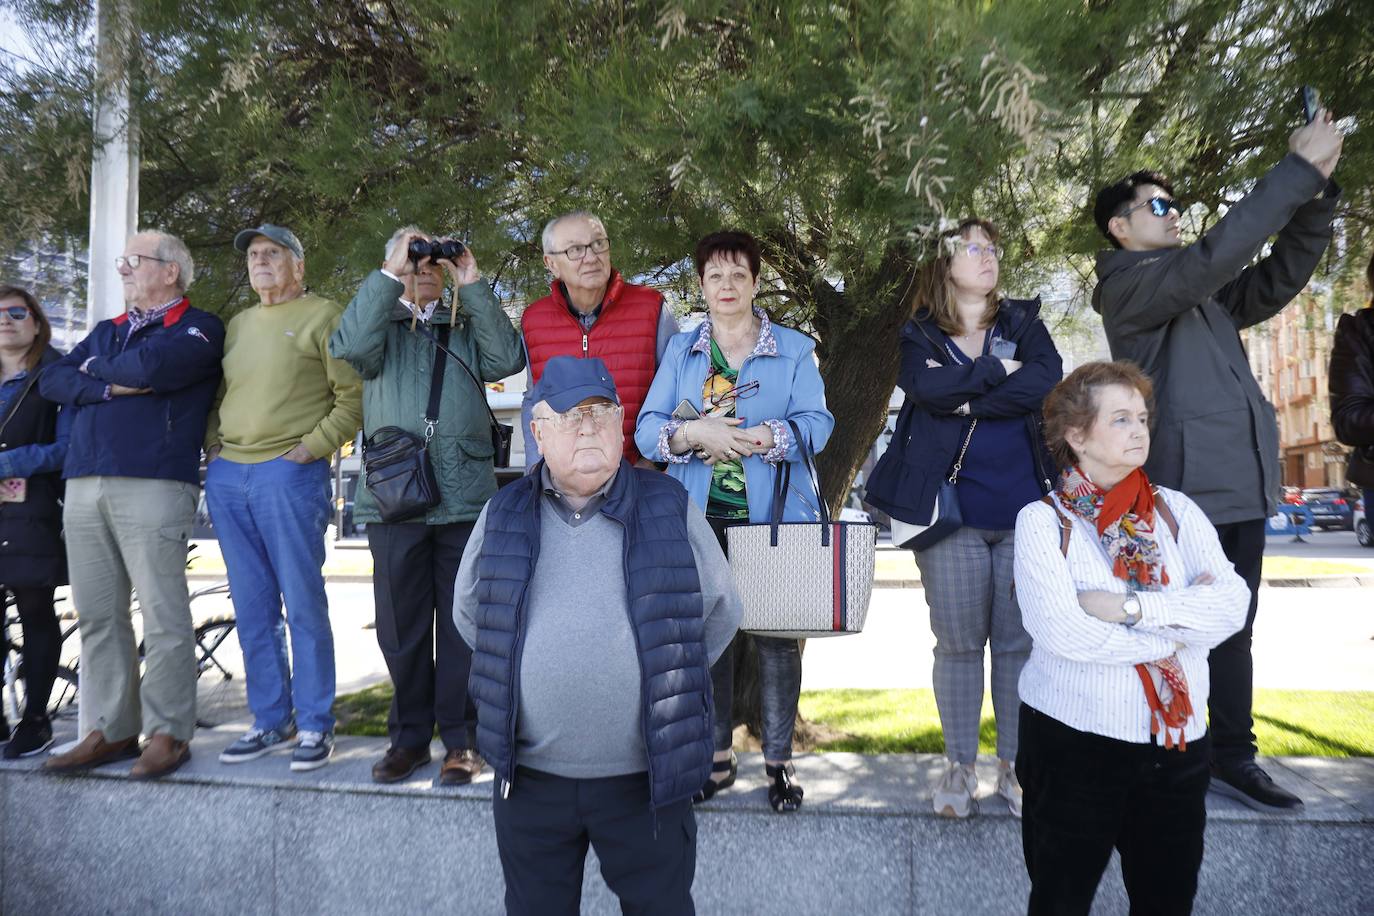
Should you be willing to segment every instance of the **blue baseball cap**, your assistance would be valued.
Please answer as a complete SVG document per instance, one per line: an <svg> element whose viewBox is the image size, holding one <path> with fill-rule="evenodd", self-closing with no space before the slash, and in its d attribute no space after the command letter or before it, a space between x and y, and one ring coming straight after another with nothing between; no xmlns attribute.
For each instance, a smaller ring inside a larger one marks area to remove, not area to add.
<svg viewBox="0 0 1374 916"><path fill-rule="evenodd" d="M241 252L246 252L255 237L262 236L287 249L298 259L304 259L303 246L294 233L288 228L267 223L258 227L242 230L235 236L234 247Z"/></svg>
<svg viewBox="0 0 1374 916"><path fill-rule="evenodd" d="M598 358L580 358L564 355L553 357L546 363L543 374L536 388L536 401L546 401L553 410L559 413L565 412L588 398L601 397L620 404L612 377L604 362Z"/></svg>

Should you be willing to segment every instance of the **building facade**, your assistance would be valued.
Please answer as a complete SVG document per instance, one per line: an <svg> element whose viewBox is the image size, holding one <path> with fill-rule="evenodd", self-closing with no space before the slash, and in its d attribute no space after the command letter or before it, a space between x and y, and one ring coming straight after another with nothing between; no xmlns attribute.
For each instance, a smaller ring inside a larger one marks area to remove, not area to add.
<svg viewBox="0 0 1374 916"><path fill-rule="evenodd" d="M1273 319L1242 332L1252 370L1277 413L1283 485L1301 487L1344 487L1347 449L1337 442L1330 420L1328 373L1335 322L1339 315L1332 293L1312 285Z"/></svg>

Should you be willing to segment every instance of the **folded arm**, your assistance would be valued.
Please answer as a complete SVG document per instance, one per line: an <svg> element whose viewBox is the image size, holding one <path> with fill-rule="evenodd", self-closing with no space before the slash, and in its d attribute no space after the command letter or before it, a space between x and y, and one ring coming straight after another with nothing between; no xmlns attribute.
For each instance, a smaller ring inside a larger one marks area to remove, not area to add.
<svg viewBox="0 0 1374 916"><path fill-rule="evenodd" d="M1074 661L1103 664L1136 664L1170 656L1176 649L1176 640L1146 631L1100 620L1087 614L1079 604L1077 591L1067 561L1060 549L1060 528L1052 507L1037 503L1023 509L1018 518L1015 537L1014 582L1025 628L1037 645L1057 655Z"/></svg>

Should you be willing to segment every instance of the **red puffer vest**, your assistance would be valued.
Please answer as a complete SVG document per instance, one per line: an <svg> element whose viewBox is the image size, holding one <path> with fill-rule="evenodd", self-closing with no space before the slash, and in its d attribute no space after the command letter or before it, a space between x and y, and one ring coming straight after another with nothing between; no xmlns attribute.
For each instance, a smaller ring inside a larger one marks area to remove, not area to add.
<svg viewBox="0 0 1374 916"><path fill-rule="evenodd" d="M568 311L568 305L557 281L552 284L551 294L529 305L520 319L534 384L538 384L548 359L560 355L602 358L611 372L624 412L624 457L633 464L640 456L634 444L633 434L638 414L656 370L657 333L663 298L659 292L647 287L626 283L618 272L613 269L599 317L587 334Z"/></svg>

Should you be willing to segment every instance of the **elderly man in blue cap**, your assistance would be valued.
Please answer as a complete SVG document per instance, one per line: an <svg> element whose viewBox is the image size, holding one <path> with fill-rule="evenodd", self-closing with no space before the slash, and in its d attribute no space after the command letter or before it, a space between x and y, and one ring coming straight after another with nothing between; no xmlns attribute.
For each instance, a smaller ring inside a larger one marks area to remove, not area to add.
<svg viewBox="0 0 1374 916"><path fill-rule="evenodd" d="M543 459L526 476L498 492L485 506L467 546L455 586L455 623L474 651L470 690L478 710L477 746L495 771L494 819L509 914L577 913L586 849L596 850L604 878L627 914L691 914L696 832L691 799L709 775L713 750L709 664L724 651L737 628L742 609L727 563L709 527L678 482L655 471L635 468L622 458L622 409L609 371L600 359L551 358L537 388L531 428Z"/></svg>

